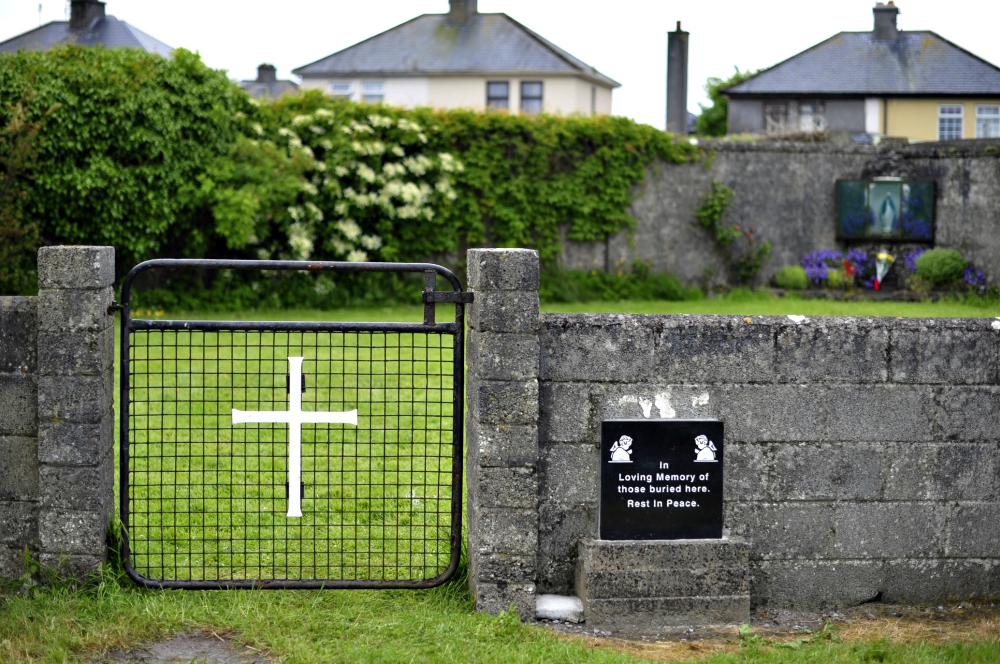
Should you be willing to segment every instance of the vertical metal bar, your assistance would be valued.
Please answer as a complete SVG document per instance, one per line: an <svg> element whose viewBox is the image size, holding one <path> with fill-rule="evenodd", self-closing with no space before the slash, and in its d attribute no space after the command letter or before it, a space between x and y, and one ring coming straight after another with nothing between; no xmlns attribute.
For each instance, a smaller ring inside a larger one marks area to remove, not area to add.
<svg viewBox="0 0 1000 664"><path fill-rule="evenodd" d="M424 273L424 293L434 293L436 282L436 272L432 270L426 270ZM435 304L432 302L426 302L424 305L424 325L435 325Z"/></svg>
<svg viewBox="0 0 1000 664"><path fill-rule="evenodd" d="M119 466L120 516L122 525L120 557L128 569L130 565L130 554L129 535L130 523L129 478L130 459L129 455L130 385L130 306L131 292L126 286L123 291L123 299L121 311L121 333L119 377L120 391L119 397L120 401L119 414L120 419L119 428L120 461Z"/></svg>

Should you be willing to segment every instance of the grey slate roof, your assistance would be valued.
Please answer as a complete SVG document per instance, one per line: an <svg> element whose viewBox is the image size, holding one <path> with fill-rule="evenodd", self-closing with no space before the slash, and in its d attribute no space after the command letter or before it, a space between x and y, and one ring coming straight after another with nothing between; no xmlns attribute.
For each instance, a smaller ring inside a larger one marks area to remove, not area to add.
<svg viewBox="0 0 1000 664"><path fill-rule="evenodd" d="M1000 95L1000 69L930 31L901 32L896 41L874 40L872 32L842 32L801 53L727 89L725 93L734 97L776 94L848 94L877 96L882 95Z"/></svg>
<svg viewBox="0 0 1000 664"><path fill-rule="evenodd" d="M505 14L476 14L463 24L450 24L446 14L425 14L313 63L294 70L295 74L305 77L370 76L417 76L474 73L523 73L557 75L577 75L604 86L615 88L620 84L552 44Z"/></svg>
<svg viewBox="0 0 1000 664"><path fill-rule="evenodd" d="M0 44L0 52L16 52L20 49L29 50L45 50L61 44L75 44L83 46L92 46L101 44L108 48L121 47L141 48L146 51L168 57L172 56L173 48L114 16L108 15L96 20L87 28L80 30L71 30L68 21L54 21L15 37Z"/></svg>
<svg viewBox="0 0 1000 664"><path fill-rule="evenodd" d="M269 99L274 100L285 94L290 94L298 91L298 86L295 82L288 80L260 81L261 80L245 80L239 82L240 87L247 91L252 97L260 99Z"/></svg>

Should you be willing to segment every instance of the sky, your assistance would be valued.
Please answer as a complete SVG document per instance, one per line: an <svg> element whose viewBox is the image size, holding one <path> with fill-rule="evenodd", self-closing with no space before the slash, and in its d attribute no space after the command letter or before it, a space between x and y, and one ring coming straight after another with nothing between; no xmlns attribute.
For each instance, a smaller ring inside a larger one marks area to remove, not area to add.
<svg viewBox="0 0 1000 664"><path fill-rule="evenodd" d="M873 0L829 0L822 2L771 0L765 3L748 0L479 0L480 12L504 12L623 85L613 92L613 112L662 129L665 124L666 84L666 33L674 29L677 21L690 33L688 106L691 112L699 113L698 103L709 104L702 87L709 76L728 77L735 68L754 69L769 67L841 31L871 31ZM279 77L295 79L290 70L329 55L423 13L446 13L449 0L158 0L107 0L107 11L171 46L197 51L208 66L225 70L235 79L255 79L257 65L266 61L278 67ZM1000 65L1000 40L995 37L1000 8L996 0L967 0L952 4L934 0L897 0L901 30L931 30L988 61ZM68 0L0 0L0 42L39 26L39 4L42 22L66 20Z"/></svg>

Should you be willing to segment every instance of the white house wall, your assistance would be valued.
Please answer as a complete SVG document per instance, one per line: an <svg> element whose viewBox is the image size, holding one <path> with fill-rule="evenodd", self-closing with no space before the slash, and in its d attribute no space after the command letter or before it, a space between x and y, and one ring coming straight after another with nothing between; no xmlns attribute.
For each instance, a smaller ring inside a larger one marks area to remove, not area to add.
<svg viewBox="0 0 1000 664"><path fill-rule="evenodd" d="M504 81L509 83L509 108L516 111L520 106L520 82L525 81L541 81L543 85L543 108L546 113L566 115L577 114L588 116L592 113L592 88L597 114L610 114L612 109L612 90L575 77L450 76L429 77L359 78L304 78L300 89L319 89L329 94L333 83L352 83L351 101L362 101L364 82L380 81L384 83L385 103L406 107L429 106L441 108L465 108L480 111L486 108L486 85L488 81Z"/></svg>

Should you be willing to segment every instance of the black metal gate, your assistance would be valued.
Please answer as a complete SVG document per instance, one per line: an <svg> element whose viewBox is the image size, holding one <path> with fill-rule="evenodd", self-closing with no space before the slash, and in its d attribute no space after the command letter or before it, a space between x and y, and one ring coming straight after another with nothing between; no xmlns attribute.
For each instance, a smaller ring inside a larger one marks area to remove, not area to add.
<svg viewBox="0 0 1000 664"><path fill-rule="evenodd" d="M133 268L122 289L121 363L120 504L124 532L122 556L130 578L149 587L193 589L252 588L425 588L445 582L456 569L460 557L462 448L464 303L472 302L450 270L431 264L259 261L151 260ZM134 316L129 304L137 275L156 268L211 270L286 270L423 273L424 321L411 323L164 320ZM437 324L434 304L455 303L455 320ZM438 274L450 283L454 291L434 291Z"/></svg>

